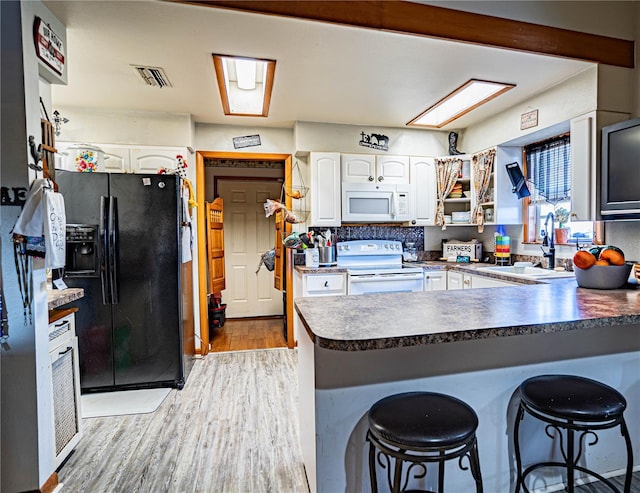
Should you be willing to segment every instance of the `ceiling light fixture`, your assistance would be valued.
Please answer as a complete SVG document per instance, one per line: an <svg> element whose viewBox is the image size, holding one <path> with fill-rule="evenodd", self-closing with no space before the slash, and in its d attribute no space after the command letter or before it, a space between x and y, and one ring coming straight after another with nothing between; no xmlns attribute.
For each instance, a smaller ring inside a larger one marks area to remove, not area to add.
<svg viewBox="0 0 640 493"><path fill-rule="evenodd" d="M269 60L213 54L213 61L225 115L234 116L268 116L275 70L275 60Z"/></svg>
<svg viewBox="0 0 640 493"><path fill-rule="evenodd" d="M414 119L407 123L408 126L419 126L435 128L441 128L483 104L493 99L499 95L515 87L515 84L500 83L496 82L472 79L461 86L430 107Z"/></svg>

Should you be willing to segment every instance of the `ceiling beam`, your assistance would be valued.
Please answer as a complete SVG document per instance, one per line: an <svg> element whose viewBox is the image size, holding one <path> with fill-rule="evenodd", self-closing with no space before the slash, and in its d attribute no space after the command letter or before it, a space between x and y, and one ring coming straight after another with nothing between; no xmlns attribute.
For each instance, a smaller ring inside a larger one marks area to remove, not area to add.
<svg viewBox="0 0 640 493"><path fill-rule="evenodd" d="M304 1L206 0L168 0L178 3L230 9L261 14L276 15L345 25L455 41L586 61L628 68L634 68L634 41L586 33L508 19L404 1L388 0L353 0L349 1L321 0Z"/></svg>

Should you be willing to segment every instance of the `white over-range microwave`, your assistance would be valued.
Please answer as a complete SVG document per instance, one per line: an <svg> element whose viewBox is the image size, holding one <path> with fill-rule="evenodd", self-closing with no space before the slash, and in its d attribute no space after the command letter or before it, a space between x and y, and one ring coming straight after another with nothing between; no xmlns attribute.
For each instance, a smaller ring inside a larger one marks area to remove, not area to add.
<svg viewBox="0 0 640 493"><path fill-rule="evenodd" d="M410 220L410 185L391 185L342 182L342 221L347 222L405 222Z"/></svg>

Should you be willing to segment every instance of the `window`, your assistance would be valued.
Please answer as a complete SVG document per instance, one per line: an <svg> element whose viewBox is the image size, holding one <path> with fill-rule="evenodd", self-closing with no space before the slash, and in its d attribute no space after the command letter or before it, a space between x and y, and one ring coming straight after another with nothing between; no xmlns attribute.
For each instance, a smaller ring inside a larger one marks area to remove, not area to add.
<svg viewBox="0 0 640 493"><path fill-rule="evenodd" d="M525 202L527 222L525 230L525 242L540 242L546 233L550 236L552 232L545 229L551 227L551 221L547 221L549 213L554 213L555 229L565 228L567 234L565 239L559 231L556 235L556 243L570 243L589 244L594 241L594 223L590 221L571 221L571 155L570 136L566 134L540 142L529 145L524 148L527 178L530 183L531 196Z"/></svg>

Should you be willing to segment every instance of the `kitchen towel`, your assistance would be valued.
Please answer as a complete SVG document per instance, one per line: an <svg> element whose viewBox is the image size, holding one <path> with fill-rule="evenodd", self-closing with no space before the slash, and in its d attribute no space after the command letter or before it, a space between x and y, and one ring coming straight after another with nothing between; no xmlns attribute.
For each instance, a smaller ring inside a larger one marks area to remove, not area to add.
<svg viewBox="0 0 640 493"><path fill-rule="evenodd" d="M62 195L51 190L45 190L43 204L44 209L43 218L43 229L45 241L45 267L50 269L57 268L64 268L66 259L66 219L64 199Z"/></svg>
<svg viewBox="0 0 640 493"><path fill-rule="evenodd" d="M22 211L12 230L12 234L27 237L22 240L31 245L37 238L44 239L45 268L61 268L65 266L65 256L66 240L65 236L66 220L64 200L62 195L53 191L53 183L48 179L37 179L32 182Z"/></svg>

